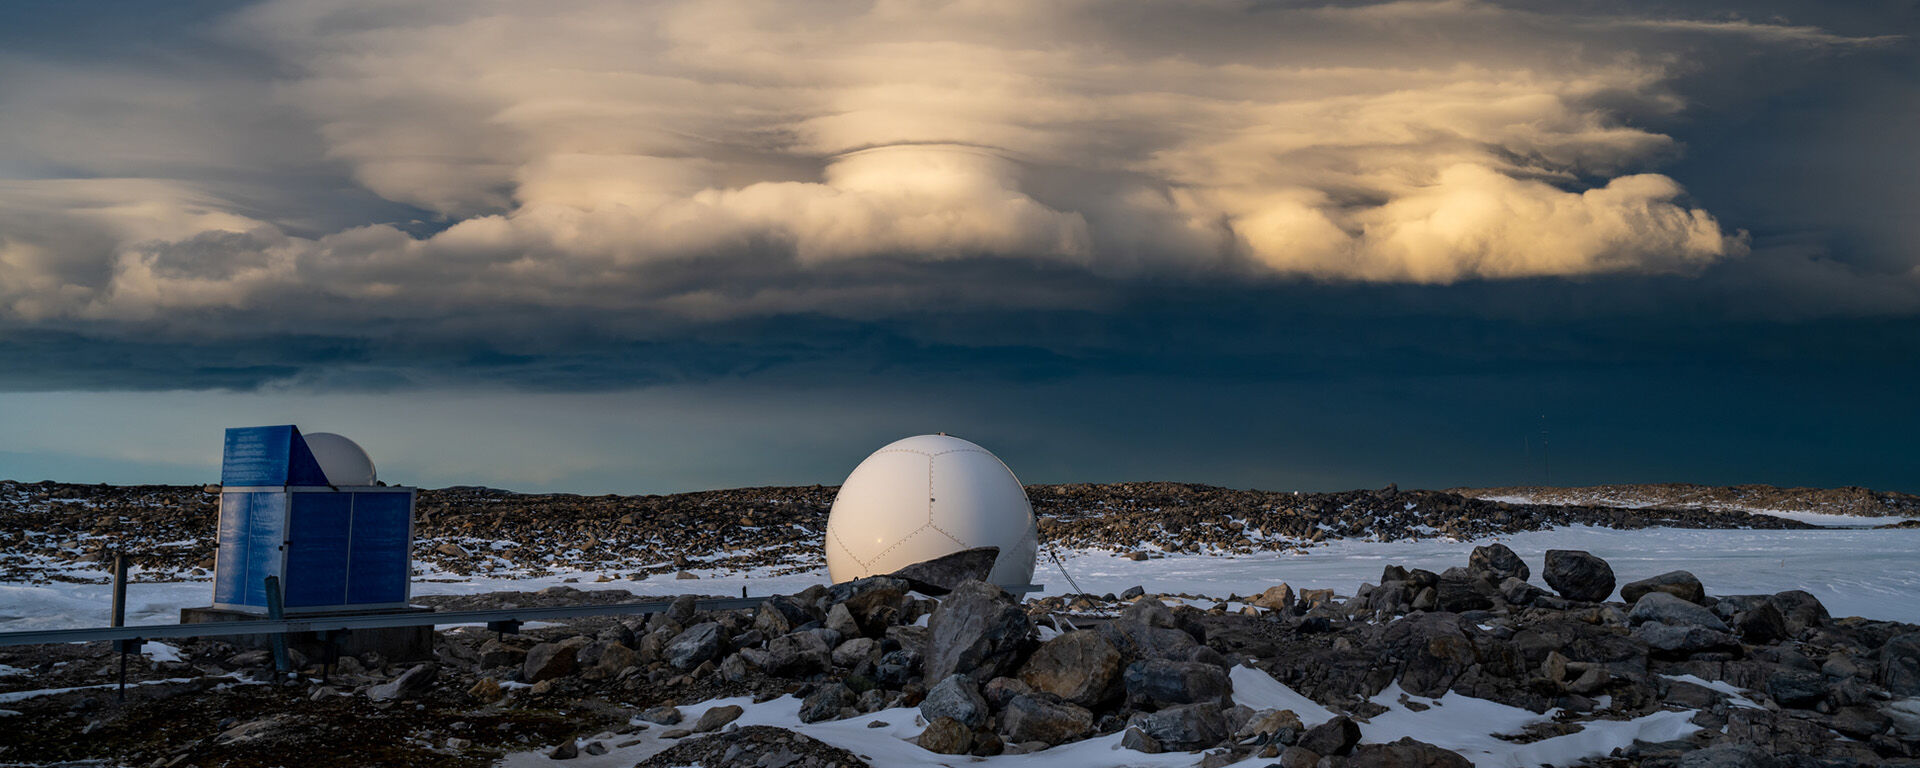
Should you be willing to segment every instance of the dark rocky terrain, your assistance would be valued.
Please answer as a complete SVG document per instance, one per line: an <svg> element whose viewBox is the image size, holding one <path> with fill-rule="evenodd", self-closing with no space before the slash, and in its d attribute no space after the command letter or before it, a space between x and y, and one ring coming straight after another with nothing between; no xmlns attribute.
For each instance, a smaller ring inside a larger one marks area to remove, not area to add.
<svg viewBox="0 0 1920 768"><path fill-rule="evenodd" d="M1609 564L1584 552L1556 551L1531 564L1496 543L1442 574L1391 566L1349 599L1280 584L1245 599L1241 612L1168 605L1153 594L1054 597L1023 603L971 577L985 570L962 560L903 578L882 576L767 599L752 610L704 612L689 597L653 616L590 619L503 637L468 627L439 632L431 660L344 658L329 674L313 659L295 659L297 679L275 683L268 655L209 639L184 644L179 662L137 661L126 704L107 687L113 654L102 644L0 649L0 662L23 672L0 677L0 690L76 686L77 690L0 701L15 726L0 731L0 762L97 761L133 765L260 765L305 764L484 765L508 752L539 751L560 762L654 740L670 749L644 765L771 766L884 765L778 727L733 728L738 706L685 714L680 707L718 697L798 697L801 723L831 721L886 709L917 708L918 749L975 756L1041 750L1091 737L1118 734L1127 750L1189 753L1196 765L1463 766L1461 755L1418 741L1357 745L1362 728L1389 708L1368 699L1397 683L1407 709L1430 707L1450 692L1557 716L1505 739L1530 742L1668 711L1701 728L1675 741L1633 744L1585 764L1648 767L1920 765L1920 714L1893 705L1920 695L1920 626L1832 616L1806 592L1714 596L1683 570L1616 587ZM1338 715L1324 724L1307 724L1292 710L1257 711L1234 703L1230 670L1240 664L1263 670ZM577 602L578 591L557 586L539 593L445 598L463 604ZM1552 592L1523 581L1539 567Z"/></svg>
<svg viewBox="0 0 1920 768"><path fill-rule="evenodd" d="M1920 517L1920 495L1856 487L1826 488L1779 487L1767 485L1711 486L1685 483L1631 484L1579 487L1546 487L1524 486L1492 488L1458 488L1448 491L1475 498L1524 498L1538 503L1761 512L1806 512L1867 517Z"/></svg>
<svg viewBox="0 0 1920 768"><path fill-rule="evenodd" d="M421 490L416 504L416 563L453 575L540 576L565 568L600 572L604 578L639 579L671 574L691 566L740 569L760 567L783 573L818 568L824 560L819 545L836 486L733 489L659 496L528 494L472 487ZM1270 492L1173 483L1029 485L1043 541L1059 547L1130 551L1149 543L1167 551L1236 553L1296 548L1336 538L1405 539L1443 536L1466 538L1576 524L1617 527L1798 528L1801 523L1721 509L1645 509L1500 503L1439 491L1362 490L1328 493ZM187 486L118 486L0 481L0 581L97 580L110 550L137 556L143 581L204 577L213 565L218 489ZM655 560L635 562L635 553L653 553Z"/></svg>

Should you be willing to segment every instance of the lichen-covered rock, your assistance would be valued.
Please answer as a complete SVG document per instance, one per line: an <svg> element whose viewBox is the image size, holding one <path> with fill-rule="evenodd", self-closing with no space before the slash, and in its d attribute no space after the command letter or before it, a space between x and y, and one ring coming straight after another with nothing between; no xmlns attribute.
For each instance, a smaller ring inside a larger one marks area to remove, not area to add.
<svg viewBox="0 0 1920 768"><path fill-rule="evenodd" d="M1125 690L1130 698L1149 702L1158 706L1220 701L1231 692L1230 678L1222 668L1208 663L1192 661L1170 661L1162 659L1146 659L1127 666L1123 676Z"/></svg>
<svg viewBox="0 0 1920 768"><path fill-rule="evenodd" d="M1006 592L991 584L976 580L963 583L946 596L930 617L928 625L928 650L925 662L926 678L942 679L956 672L964 672L976 682L983 682L1012 672L1018 665L1028 645L1033 626L1028 615Z"/></svg>
<svg viewBox="0 0 1920 768"><path fill-rule="evenodd" d="M1468 569L1497 585L1508 578L1517 578L1525 582L1530 576L1530 569L1520 557L1504 544L1495 543L1474 548L1470 555Z"/></svg>
<svg viewBox="0 0 1920 768"><path fill-rule="evenodd" d="M973 746L973 733L970 727L952 718L945 717L931 719L917 740L919 746L931 752L955 755L967 754Z"/></svg>
<svg viewBox="0 0 1920 768"><path fill-rule="evenodd" d="M1587 552L1574 550L1548 550L1545 554L1545 566L1544 577L1550 587L1567 599L1588 602L1602 602L1612 595L1615 585L1615 577L1610 565L1604 560Z"/></svg>
<svg viewBox="0 0 1920 768"><path fill-rule="evenodd" d="M526 682L533 683L568 676L575 671L578 651L590 641L584 637L573 637L557 643L540 643L529 649L522 664L522 677Z"/></svg>
<svg viewBox="0 0 1920 768"><path fill-rule="evenodd" d="M1630 621L1635 625L1653 621L1673 626L1699 627L1725 633L1732 630L1709 609L1664 591L1647 591L1641 593L1628 615Z"/></svg>
<svg viewBox="0 0 1920 768"><path fill-rule="evenodd" d="M1706 605L1706 599L1704 587L1697 577L1685 570L1675 570L1645 579L1627 583L1620 588L1622 600L1630 604L1635 604L1645 595L1651 592L1664 592L1691 603L1699 605Z"/></svg>
<svg viewBox="0 0 1920 768"><path fill-rule="evenodd" d="M988 703L978 690L972 679L963 674L956 673L945 678L928 690L920 706L921 715L930 722L942 718L949 718L960 722L969 728L977 728L985 724L990 714Z"/></svg>
<svg viewBox="0 0 1920 768"><path fill-rule="evenodd" d="M663 651L668 664L680 669L691 669L704 662L718 657L722 649L721 626L715 622L705 622L691 627L681 632L668 642Z"/></svg>
<svg viewBox="0 0 1920 768"><path fill-rule="evenodd" d="M1020 668L1018 678L1032 689L1050 693L1062 699L1082 706L1093 707L1112 699L1117 691L1123 658L1117 648L1099 633L1091 630L1079 630L1065 633L1040 645Z"/></svg>
<svg viewBox="0 0 1920 768"><path fill-rule="evenodd" d="M1347 760L1347 768L1473 768L1473 763L1458 753L1408 737L1404 737L1396 741L1384 744L1369 744L1356 746Z"/></svg>
<svg viewBox="0 0 1920 768"><path fill-rule="evenodd" d="M1191 750L1214 746L1229 737L1230 730L1223 712L1216 702L1166 707L1152 713L1137 713L1130 718L1128 725L1140 730L1164 748L1171 750Z"/></svg>
<svg viewBox="0 0 1920 768"><path fill-rule="evenodd" d="M1015 743L1035 741L1055 745L1083 738L1093 729L1093 718L1089 711L1076 705L1050 702L1036 695L1016 696L1001 714L1003 730L1007 739Z"/></svg>

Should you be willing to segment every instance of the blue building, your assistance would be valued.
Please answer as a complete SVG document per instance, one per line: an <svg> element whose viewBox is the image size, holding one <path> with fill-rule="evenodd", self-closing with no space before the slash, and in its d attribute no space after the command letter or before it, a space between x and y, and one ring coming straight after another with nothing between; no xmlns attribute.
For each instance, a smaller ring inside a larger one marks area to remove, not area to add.
<svg viewBox="0 0 1920 768"><path fill-rule="evenodd" d="M335 484L297 427L285 425L226 429L213 608L260 614L268 610L265 576L278 576L287 613L405 608L410 597L412 515L416 488L378 485L372 478L371 463L353 447L364 467L335 461L335 475L356 485ZM329 446L352 442L329 435Z"/></svg>

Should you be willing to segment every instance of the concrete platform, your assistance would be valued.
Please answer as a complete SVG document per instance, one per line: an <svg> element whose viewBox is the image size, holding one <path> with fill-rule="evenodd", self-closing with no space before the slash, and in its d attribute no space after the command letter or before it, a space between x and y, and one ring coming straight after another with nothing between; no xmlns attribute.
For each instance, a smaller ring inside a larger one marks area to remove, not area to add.
<svg viewBox="0 0 1920 768"><path fill-rule="evenodd" d="M340 656L360 656L371 651L389 660L402 661L427 660L433 658L434 627L430 625L370 628L335 633L333 644ZM201 624L264 619L266 615L211 607L181 608L181 624ZM328 644L315 632L293 632L285 635L288 649L299 651L315 664L328 658ZM303 613L291 618L308 619L325 617L380 615L414 613L432 613L434 609L409 605L408 608L314 613ZM226 641L243 647L270 648L272 635L225 636Z"/></svg>

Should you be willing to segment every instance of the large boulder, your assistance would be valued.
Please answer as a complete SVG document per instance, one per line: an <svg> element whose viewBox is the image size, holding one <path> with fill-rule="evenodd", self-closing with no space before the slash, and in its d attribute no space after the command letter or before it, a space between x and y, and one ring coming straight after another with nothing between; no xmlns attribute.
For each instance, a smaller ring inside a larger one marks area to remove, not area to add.
<svg viewBox="0 0 1920 768"><path fill-rule="evenodd" d="M1658 622L1674 626L1698 627L1724 633L1732 630L1709 609L1664 591L1641 592L1628 615L1630 622L1636 625L1651 622Z"/></svg>
<svg viewBox="0 0 1920 768"><path fill-rule="evenodd" d="M1036 695L1020 695L1011 700L1001 715L1002 727L1009 742L1016 743L1036 741L1054 745L1083 738L1093 729L1093 717L1089 711L1076 705L1050 702Z"/></svg>
<svg viewBox="0 0 1920 768"><path fill-rule="evenodd" d="M1248 601L1251 605L1271 610L1290 610L1294 606L1295 596L1293 589L1287 584L1283 583L1268 588Z"/></svg>
<svg viewBox="0 0 1920 768"><path fill-rule="evenodd" d="M1349 768L1472 768L1473 763L1458 753L1408 737L1404 737L1391 743L1359 745L1353 750L1346 763Z"/></svg>
<svg viewBox="0 0 1920 768"><path fill-rule="evenodd" d="M978 684L1009 673L1017 667L1028 644L1032 626L1029 616L1003 589L979 580L970 580L959 585L942 600L928 621L928 652L924 663L927 679L943 679L956 672L964 672Z"/></svg>
<svg viewBox="0 0 1920 768"><path fill-rule="evenodd" d="M1090 630L1080 630L1065 633L1040 645L1019 670L1018 678L1033 689L1044 691L1081 706L1094 707L1112 698L1117 689L1123 658L1118 649L1098 632Z"/></svg>
<svg viewBox="0 0 1920 768"><path fill-rule="evenodd" d="M768 637L776 637L790 632L795 628L813 620L812 615L795 599L782 596L770 598L761 603L756 612L752 627Z"/></svg>
<svg viewBox="0 0 1920 768"><path fill-rule="evenodd" d="M1697 605L1706 605L1706 597L1703 585L1693 574L1684 570L1677 570L1625 584L1620 589L1622 600L1630 604L1635 604L1645 595L1654 592L1663 592Z"/></svg>
<svg viewBox="0 0 1920 768"><path fill-rule="evenodd" d="M1339 716L1310 728L1301 737L1297 745L1323 756L1344 756L1350 753L1361 737L1361 731L1359 725L1348 717Z"/></svg>
<svg viewBox="0 0 1920 768"><path fill-rule="evenodd" d="M1737 650L1740 646L1739 640L1729 633L1702 627L1669 625L1660 622L1650 621L1632 629L1632 637L1665 656L1688 656L1699 652Z"/></svg>
<svg viewBox="0 0 1920 768"><path fill-rule="evenodd" d="M1469 611L1490 609L1493 605L1492 597L1498 590L1483 578L1461 569L1450 569L1441 575L1434 588L1436 606L1439 610L1457 613Z"/></svg>
<svg viewBox="0 0 1920 768"><path fill-rule="evenodd" d="M765 655L759 660L759 665L770 673L789 676L802 675L831 668L833 650L837 644L837 633L823 628L817 628L785 634L768 641Z"/></svg>
<svg viewBox="0 0 1920 768"><path fill-rule="evenodd" d="M1208 702L1163 708L1151 713L1137 713L1130 718L1128 725L1137 728L1165 750L1190 750L1211 747L1230 737L1230 729L1226 717L1217 703Z"/></svg>
<svg viewBox="0 0 1920 768"><path fill-rule="evenodd" d="M1178 623L1171 610L1157 599L1141 598L1124 609L1118 618L1103 625L1098 631L1125 656L1132 659L1158 658L1172 660L1184 660L1190 657L1199 643L1192 635L1178 627Z"/></svg>
<svg viewBox="0 0 1920 768"><path fill-rule="evenodd" d="M1549 586L1566 599L1588 602L1602 602L1612 595L1615 585L1615 577L1609 564L1604 560L1587 552L1574 550L1548 550L1545 555L1545 568L1544 577Z"/></svg>
<svg viewBox="0 0 1920 768"><path fill-rule="evenodd" d="M717 658L722 650L721 626L715 622L706 622L692 626L681 632L668 642L664 650L665 657L669 664L680 669L691 669L706 661Z"/></svg>
<svg viewBox="0 0 1920 768"><path fill-rule="evenodd" d="M577 667L577 658L579 650L591 641L582 636L576 636L557 643L540 643L529 649L522 664L522 677L526 682L535 683L573 674Z"/></svg>
<svg viewBox="0 0 1920 768"><path fill-rule="evenodd" d="M1495 543L1477 547L1470 553L1468 569L1493 584L1498 584L1509 578L1517 578L1524 581L1530 578L1530 569L1520 557L1504 544Z"/></svg>
<svg viewBox="0 0 1920 768"><path fill-rule="evenodd" d="M1222 701L1231 691L1230 678L1220 666L1198 661L1171 661L1163 659L1146 659L1127 666L1123 675L1125 690L1132 699L1160 706Z"/></svg>
<svg viewBox="0 0 1920 768"><path fill-rule="evenodd" d="M966 754L973 746L972 728L951 718L941 717L930 720L927 726L918 738L918 743L922 748L936 753L956 755Z"/></svg>
<svg viewBox="0 0 1920 768"><path fill-rule="evenodd" d="M926 696L919 708L921 715L930 722L942 718L949 718L960 722L973 729L985 724L990 714L988 703L968 676L957 673L947 677L926 692Z"/></svg>
<svg viewBox="0 0 1920 768"><path fill-rule="evenodd" d="M1920 632L1897 635L1887 640L1879 650L1880 664L1877 672L1880 683L1897 696L1920 696Z"/></svg>
<svg viewBox="0 0 1920 768"><path fill-rule="evenodd" d="M907 566L887 575L909 582L914 590L927 595L946 595L962 583L971 580L985 581L990 573L999 553L998 547L980 547L965 550Z"/></svg>
<svg viewBox="0 0 1920 768"><path fill-rule="evenodd" d="M1772 595L1768 599L1783 615L1788 631L1793 636L1797 636L1809 628L1822 627L1829 623L1830 615L1822 603L1813 595L1802 590L1789 590Z"/></svg>
<svg viewBox="0 0 1920 768"><path fill-rule="evenodd" d="M799 715L801 722L806 723L820 722L839 718L842 709L853 706L858 698L846 684L836 682L819 686L803 700Z"/></svg>

